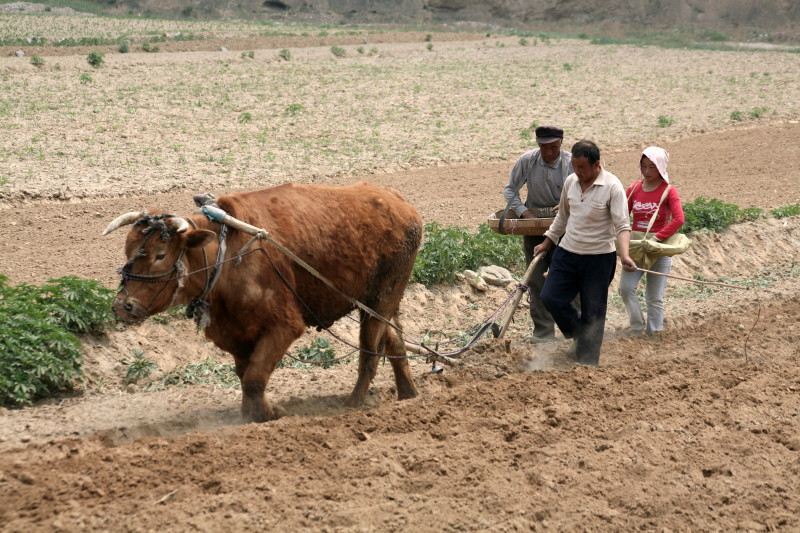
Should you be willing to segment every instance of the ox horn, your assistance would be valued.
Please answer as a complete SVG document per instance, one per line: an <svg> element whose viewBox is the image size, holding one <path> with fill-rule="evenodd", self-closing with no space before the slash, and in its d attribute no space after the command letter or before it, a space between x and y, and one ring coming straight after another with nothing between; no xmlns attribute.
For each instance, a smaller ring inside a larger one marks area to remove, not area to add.
<svg viewBox="0 0 800 533"><path fill-rule="evenodd" d="M146 211L142 212L134 211L122 215L118 217L108 225L102 233L103 237L104 236L124 225L132 224L135 221L141 216L146 213Z"/></svg>
<svg viewBox="0 0 800 533"><path fill-rule="evenodd" d="M169 220L168 225L174 229L178 233L182 233L186 232L189 228L189 224L184 218L178 217L170 217Z"/></svg>

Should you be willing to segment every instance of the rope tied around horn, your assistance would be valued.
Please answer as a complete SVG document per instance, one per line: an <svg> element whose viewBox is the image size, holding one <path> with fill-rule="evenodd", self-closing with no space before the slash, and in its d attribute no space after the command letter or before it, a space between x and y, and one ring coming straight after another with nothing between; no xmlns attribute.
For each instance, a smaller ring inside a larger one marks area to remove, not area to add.
<svg viewBox="0 0 800 533"><path fill-rule="evenodd" d="M175 227L165 222L165 219L172 218L175 216L168 213L155 215L147 213L147 211L143 209L141 216L137 221L133 223L134 227L146 225L142 232L145 236L155 231L158 231L163 242L168 242L177 231Z"/></svg>

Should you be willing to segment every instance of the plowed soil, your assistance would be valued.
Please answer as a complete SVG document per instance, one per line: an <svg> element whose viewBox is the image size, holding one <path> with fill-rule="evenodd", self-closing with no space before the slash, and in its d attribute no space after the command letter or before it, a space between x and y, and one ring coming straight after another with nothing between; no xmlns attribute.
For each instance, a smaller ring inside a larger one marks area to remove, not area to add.
<svg viewBox="0 0 800 533"><path fill-rule="evenodd" d="M612 296L600 368L575 367L565 356L565 341L531 347L516 342L531 330L522 307L505 340L486 340L460 357L460 365L434 375L425 361L413 360L411 368L421 393L415 400L395 401L390 366L381 366L365 408L348 409L342 403L355 381L355 365L342 364L329 369L280 369L270 380L269 395L289 416L264 424L240 424L240 390L204 385L153 391L123 386L124 362L138 348L165 370L207 357L227 363L230 357L208 344L189 322L171 317L82 339L89 380L73 393L0 414L0 529L7 531L207 531L255 529L277 531L631 531L721 530L794 531L800 529L800 282L800 218L792 217L744 223L719 234L695 234L693 248L675 260L674 275L759 283L751 290L703 286L679 280L669 282L667 331L649 338L627 338L625 313ZM0 212L0 271L14 282L37 282L70 274L97 279L112 288L122 257L123 231L99 239L100 231L118 214L145 206L160 206L178 213L192 213L192 185L177 178L175 190L158 194L9 202ZM769 209L800 201L795 183L800 162L800 123L785 119L747 128L711 128L707 133L657 139L672 155L670 173L685 202L700 196ZM426 220L472 227L501 206L501 191L514 160L434 165L395 173L340 175L327 180L336 185L364 179L397 187ZM410 286L402 310L405 330L419 339L430 328L456 333L487 317L508 296L506 287L480 293L465 284L433 288ZM602 146L605 167L628 184L637 178L638 149L623 141ZM346 337L357 333L345 320L335 330Z"/></svg>

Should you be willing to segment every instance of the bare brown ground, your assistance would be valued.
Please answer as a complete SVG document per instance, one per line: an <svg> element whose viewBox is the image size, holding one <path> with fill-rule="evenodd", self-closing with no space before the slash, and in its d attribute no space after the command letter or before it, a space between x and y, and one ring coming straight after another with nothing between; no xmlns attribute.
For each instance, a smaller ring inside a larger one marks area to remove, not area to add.
<svg viewBox="0 0 800 533"><path fill-rule="evenodd" d="M279 370L270 383L270 396L291 415L266 425L239 425L239 390L200 386L149 392L122 389L123 361L139 348L166 369L208 357L227 362L227 357L205 342L186 321L148 322L138 328L120 328L103 337L84 339L89 381L81 390L27 409L2 411L0 424L0 530L9 531L269 530L355 531L690 530L797 531L800 527L800 374L799 278L776 275L773 284L757 290L678 294L689 285L671 281L667 332L655 338L625 338L625 316L612 302L600 368L573 367L563 356L564 342L530 349L513 344L530 328L521 309L506 341L490 341L463 355L464 367L433 375L422 360L411 363L421 394L414 400L396 402L389 369L382 366L365 409L346 409L341 403L356 378L353 364L326 370ZM178 213L192 212L191 189L166 194L68 202L42 202L3 209L0 242L1 271L15 282L38 282L68 274L96 278L113 287L124 235L97 236L113 216L145 205L162 206ZM701 195L747 206L774 207L800 201L794 182L800 159L798 123L778 123L748 130L723 131L662 143L672 154L671 174L685 201ZM500 191L513 160L334 179L334 184L364 179L396 186L427 220L472 227L500 206ZM791 274L800 248L800 219L748 222L719 235L696 235L695 246L675 263L675 274L750 279L760 270ZM458 332L488 315L508 294L499 288L482 295L461 285L431 290L411 287L403 307L406 329L418 338L427 327ZM637 150L604 150L604 164L627 184L636 178ZM355 334L346 323L337 326L344 336Z"/></svg>
<svg viewBox="0 0 800 533"><path fill-rule="evenodd" d="M105 339L86 339L92 385L82 394L3 414L0 518L6 531L110 529L115 530L215 530L222 526L341 531L382 530L426 531L552 529L797 529L798 523L800 372L797 279L788 279L756 295L735 293L671 303L669 334L653 339L616 338L625 323L618 309L611 314L601 369L573 368L560 357L561 344L534 352L496 342L465 356L469 367L431 376L423 362L413 364L422 397L401 403L394 401L388 369L382 369L366 410L347 410L341 404L355 374L352 366L310 371L280 370L272 381L271 394L292 416L264 425L238 426L238 391L204 386L155 392L117 393L123 360L138 346L165 368L209 356L226 360L181 321L113 332ZM134 203L163 205L188 212L187 193L34 206L7 210L2 242L3 270L18 281L73 274L113 281L113 269L120 261L121 237L110 243L95 237L111 217ZM687 200L698 194L767 207L784 204L793 164L776 165L770 151L755 150L736 160L754 136L787 141L799 128L782 125L750 132L732 132L670 144L680 190ZM497 195L509 164L451 166L367 178L399 187L428 220L472 224L498 206ZM755 223L715 249L713 237L698 244L741 260L708 267L715 276L745 277L759 268L798 259L796 250L777 257L769 251L771 238L796 247L800 232L796 219L787 223ZM466 324L501 301L505 292L496 288L487 298L460 287L434 294L415 287L405 308L410 329L418 332L448 316ZM623 163L637 160L634 152L608 153L606 165L624 175ZM709 172L706 180L689 180L704 168L734 167L739 160L738 175ZM736 252L756 231L767 237ZM690 276L694 270L678 263L675 271ZM511 340L525 334L523 318ZM746 261L748 255L763 256L760 265ZM737 178L750 182L734 193ZM527 366L551 371L520 373ZM741 168L760 169L748 176Z"/></svg>

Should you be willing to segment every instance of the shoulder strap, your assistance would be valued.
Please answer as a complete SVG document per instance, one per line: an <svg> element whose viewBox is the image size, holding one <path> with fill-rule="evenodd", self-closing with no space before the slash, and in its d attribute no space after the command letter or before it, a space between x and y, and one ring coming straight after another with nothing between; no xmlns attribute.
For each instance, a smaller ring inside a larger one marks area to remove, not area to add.
<svg viewBox="0 0 800 533"><path fill-rule="evenodd" d="M642 181L638 182L636 182L634 183L630 192L627 197L628 202L629 201L634 193L636 189L636 185L639 184L641 185Z"/></svg>

